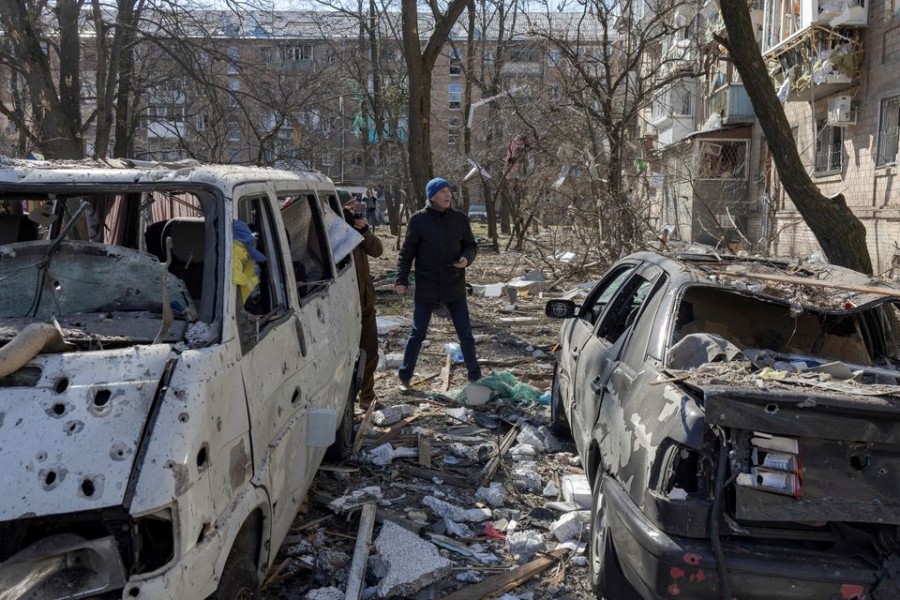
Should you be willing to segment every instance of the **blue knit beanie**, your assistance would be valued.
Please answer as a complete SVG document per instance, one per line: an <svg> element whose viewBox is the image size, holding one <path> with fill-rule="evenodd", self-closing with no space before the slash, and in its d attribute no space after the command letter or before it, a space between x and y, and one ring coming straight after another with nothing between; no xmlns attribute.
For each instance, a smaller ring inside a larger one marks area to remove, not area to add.
<svg viewBox="0 0 900 600"><path fill-rule="evenodd" d="M438 177L430 180L426 186L426 195L428 200L431 200L432 197L443 188L450 188L450 183L446 180L442 178Z"/></svg>

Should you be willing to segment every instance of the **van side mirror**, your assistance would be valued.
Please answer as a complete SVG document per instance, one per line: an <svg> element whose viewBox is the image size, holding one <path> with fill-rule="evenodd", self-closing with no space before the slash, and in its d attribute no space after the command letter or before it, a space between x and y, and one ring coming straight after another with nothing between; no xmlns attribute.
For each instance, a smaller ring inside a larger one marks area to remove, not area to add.
<svg viewBox="0 0 900 600"><path fill-rule="evenodd" d="M565 319L573 317L576 314L578 307L572 300L564 299L556 299L548 301L545 307L545 315L548 317L558 319Z"/></svg>

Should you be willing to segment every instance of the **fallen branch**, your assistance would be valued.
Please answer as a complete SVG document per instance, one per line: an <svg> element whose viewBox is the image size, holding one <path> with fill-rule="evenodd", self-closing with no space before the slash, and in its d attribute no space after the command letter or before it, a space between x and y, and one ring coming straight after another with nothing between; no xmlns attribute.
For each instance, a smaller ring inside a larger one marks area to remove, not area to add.
<svg viewBox="0 0 900 600"><path fill-rule="evenodd" d="M892 297L900 297L900 290L887 287L868 286L831 282L784 275L772 275L749 272L745 273L714 270L712 274L736 278L745 278L789 284L801 285L813 287L873 294Z"/></svg>
<svg viewBox="0 0 900 600"><path fill-rule="evenodd" d="M510 430L501 441L497 454L487 463L482 471L482 485L488 485L502 460L503 455L511 448L519 432L519 425L517 422Z"/></svg>
<svg viewBox="0 0 900 600"><path fill-rule="evenodd" d="M365 433L368 430L372 415L375 409L376 403L375 400L371 401L364 414L363 418L352 447L352 453L355 454L360 451Z"/></svg>

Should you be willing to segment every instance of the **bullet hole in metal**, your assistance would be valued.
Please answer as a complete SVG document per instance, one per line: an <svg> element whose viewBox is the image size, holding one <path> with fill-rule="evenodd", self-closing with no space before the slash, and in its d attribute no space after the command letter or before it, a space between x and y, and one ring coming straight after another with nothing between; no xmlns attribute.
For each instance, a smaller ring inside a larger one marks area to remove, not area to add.
<svg viewBox="0 0 900 600"><path fill-rule="evenodd" d="M207 444L203 444L203 445L199 451L196 458L198 469L202 471L208 467L208 448Z"/></svg>
<svg viewBox="0 0 900 600"><path fill-rule="evenodd" d="M775 414L779 411L779 407L777 404L771 403L766 405L764 410L768 414L774 415Z"/></svg>
<svg viewBox="0 0 900 600"><path fill-rule="evenodd" d="M109 401L111 396L111 392L107 389L103 389L97 391L94 397L93 402L94 406L98 408L102 408L107 405Z"/></svg>
<svg viewBox="0 0 900 600"><path fill-rule="evenodd" d="M216 423L217 431L220 432L222 431L222 421L221 417L218 417Z"/></svg>
<svg viewBox="0 0 900 600"><path fill-rule="evenodd" d="M68 435L73 435L78 433L83 430L84 426L83 422L78 420L74 420L66 423L64 427L65 431Z"/></svg>
<svg viewBox="0 0 900 600"><path fill-rule="evenodd" d="M59 394L63 393L68 387L69 381L67 377L62 377L56 381L54 387L54 391Z"/></svg>
<svg viewBox="0 0 900 600"><path fill-rule="evenodd" d="M852 467L856 470L860 471L864 469L869 466L870 461L869 456L863 455L853 455L850 459L850 463Z"/></svg>
<svg viewBox="0 0 900 600"><path fill-rule="evenodd" d="M137 587L132 587L134 588L129 589L127 593L131 597L138 597L141 590Z"/></svg>
<svg viewBox="0 0 900 600"><path fill-rule="evenodd" d="M883 468L881 468L878 470L878 474L883 476L887 474L887 469Z"/></svg>
<svg viewBox="0 0 900 600"><path fill-rule="evenodd" d="M46 460L47 456L46 452L41 451L37 453L36 458L39 462L44 462L42 461Z"/></svg>
<svg viewBox="0 0 900 600"><path fill-rule="evenodd" d="M56 471L50 470L45 474L44 478L44 482L45 486L52 486L56 482L57 476Z"/></svg>
<svg viewBox="0 0 900 600"><path fill-rule="evenodd" d="M81 491L85 497L91 498L95 493L96 489L93 481L89 479L85 479L81 484Z"/></svg>
<svg viewBox="0 0 900 600"><path fill-rule="evenodd" d="M189 418L190 418L188 413L184 412L183 412L179 414L178 418L179 422L184 423L188 422Z"/></svg>
<svg viewBox="0 0 900 600"><path fill-rule="evenodd" d="M110 456L113 460L118 461L123 461L130 452L129 447L125 443L121 442L117 442L110 448Z"/></svg>
<svg viewBox="0 0 900 600"><path fill-rule="evenodd" d="M63 416L66 412L66 406L63 402L59 402L52 405L52 412L57 416Z"/></svg>
<svg viewBox="0 0 900 600"><path fill-rule="evenodd" d="M44 490L49 491L58 486L65 478L66 474L66 470L58 466L48 469L39 471L38 475Z"/></svg>

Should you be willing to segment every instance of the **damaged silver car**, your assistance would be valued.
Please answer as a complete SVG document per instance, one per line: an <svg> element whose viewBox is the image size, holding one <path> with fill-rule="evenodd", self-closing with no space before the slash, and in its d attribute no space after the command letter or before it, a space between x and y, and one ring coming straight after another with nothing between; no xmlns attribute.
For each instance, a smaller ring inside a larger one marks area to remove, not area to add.
<svg viewBox="0 0 900 600"><path fill-rule="evenodd" d="M115 598L258 598L260 578L271 565L326 451L339 456L350 442L359 350L360 311L351 251L359 236L345 224L332 182L321 174L193 164L145 165L125 161L68 163L5 161L0 167L0 487L0 599Z"/></svg>
<svg viewBox="0 0 900 600"><path fill-rule="evenodd" d="M570 300L551 300L546 315L564 319L551 401L554 430L571 432L593 487L590 574L594 592L611 600L689 598L886 600L900 598L900 502L896 493L900 462L900 291L885 282L816 260L798 261L738 258L695 249L678 254L637 253L616 263L579 306Z"/></svg>

